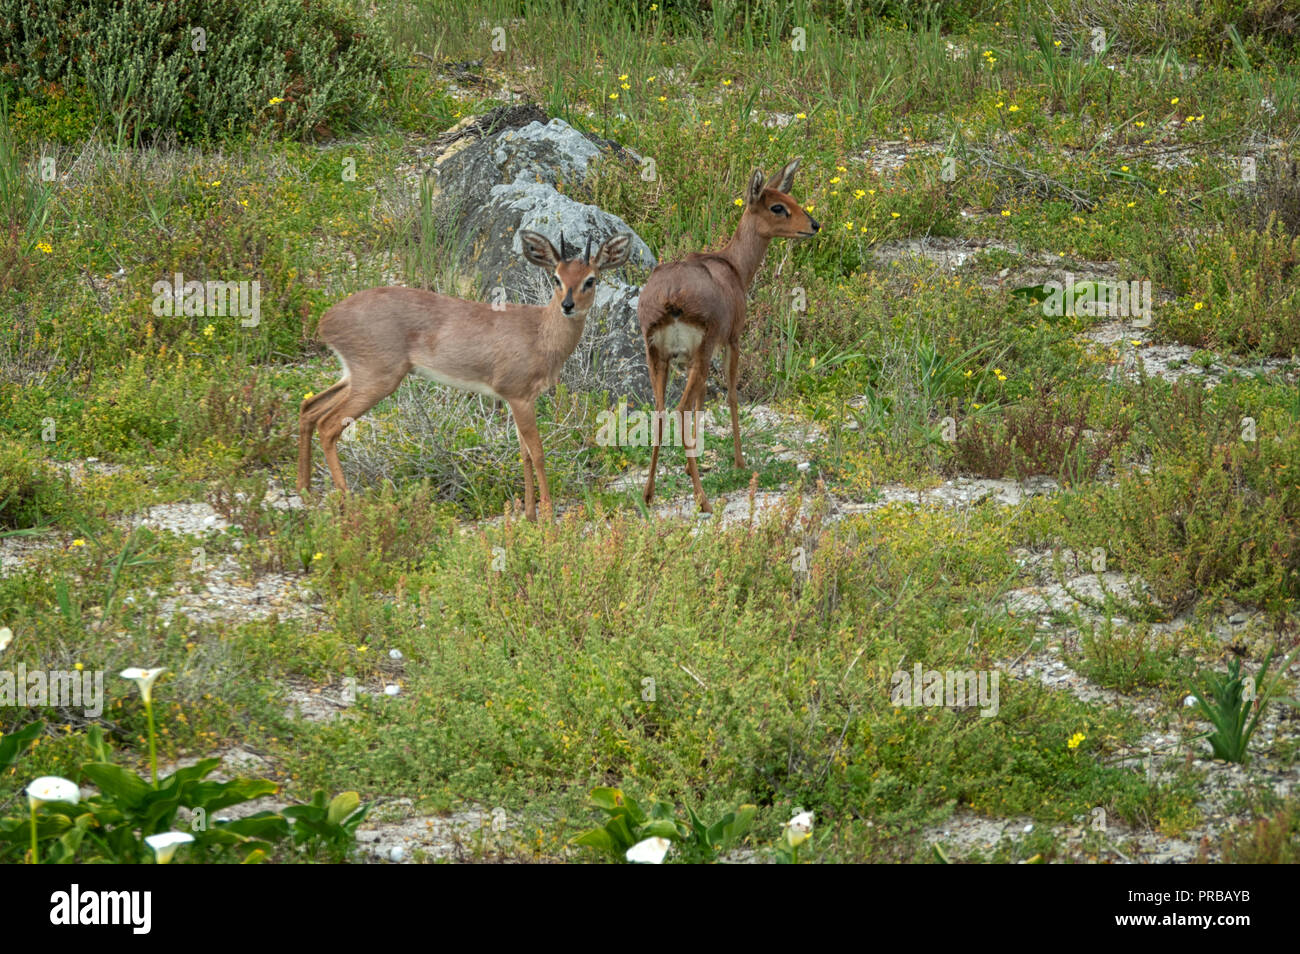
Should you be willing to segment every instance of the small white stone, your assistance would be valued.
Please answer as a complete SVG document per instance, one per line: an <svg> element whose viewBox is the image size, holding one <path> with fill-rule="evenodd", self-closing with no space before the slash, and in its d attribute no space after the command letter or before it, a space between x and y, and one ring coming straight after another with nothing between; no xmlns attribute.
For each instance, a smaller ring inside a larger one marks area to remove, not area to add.
<svg viewBox="0 0 1300 954"><path fill-rule="evenodd" d="M1197 698L1193 695L1189 695L1185 698L1183 703L1185 707L1194 707L1197 703Z"/></svg>
<svg viewBox="0 0 1300 954"><path fill-rule="evenodd" d="M1023 831L1026 833L1032 832L1034 828L1034 824L1029 824L1024 827Z"/></svg>
<svg viewBox="0 0 1300 954"><path fill-rule="evenodd" d="M389 651L389 657L395 660L401 660L403 657L403 655L399 649L394 648Z"/></svg>
<svg viewBox="0 0 1300 954"><path fill-rule="evenodd" d="M394 684L385 685L384 693L389 696L395 696L399 694L401 690L399 685Z"/></svg>
<svg viewBox="0 0 1300 954"><path fill-rule="evenodd" d="M393 846L388 853L389 860L395 863L400 862L404 856L404 849L400 846Z"/></svg>

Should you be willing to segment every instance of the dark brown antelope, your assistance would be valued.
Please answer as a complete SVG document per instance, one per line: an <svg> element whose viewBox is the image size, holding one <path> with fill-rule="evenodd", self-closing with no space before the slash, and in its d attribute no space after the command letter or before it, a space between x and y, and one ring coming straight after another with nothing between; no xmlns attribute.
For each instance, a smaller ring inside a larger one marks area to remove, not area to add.
<svg viewBox="0 0 1300 954"><path fill-rule="evenodd" d="M344 369L339 382L302 402L300 417L298 490L305 493L311 480L311 435L316 428L335 487L347 490L336 449L344 428L394 391L410 371L447 385L496 397L510 405L519 438L524 475L526 516L537 519L532 471L535 467L542 508L549 511L551 504L535 410L536 398L553 384L581 337L600 271L625 265L631 250L631 234L612 236L592 258L590 238L582 258L565 259L541 233L521 231L524 259L548 271L555 292L547 305L491 304L463 300L428 291L402 287L378 287L357 292L328 310L319 322L319 338L335 352Z"/></svg>
<svg viewBox="0 0 1300 954"><path fill-rule="evenodd" d="M686 451L687 467L699 507L705 514L713 511L701 485L696 464L698 425L712 355L720 345L727 353L728 396L734 441L734 462L737 468L745 466L740 443L737 397L739 343L745 320L747 292L773 237L802 238L815 234L821 226L789 196L799 162L796 158L766 182L760 169L753 173L746 191L745 211L731 240L721 251L689 254L683 259L656 267L641 290L638 309L656 410L650 471L643 496L647 504L652 500L660 445L662 441L667 382L671 360L685 357L687 378L676 414ZM688 414L697 426L687 427Z"/></svg>

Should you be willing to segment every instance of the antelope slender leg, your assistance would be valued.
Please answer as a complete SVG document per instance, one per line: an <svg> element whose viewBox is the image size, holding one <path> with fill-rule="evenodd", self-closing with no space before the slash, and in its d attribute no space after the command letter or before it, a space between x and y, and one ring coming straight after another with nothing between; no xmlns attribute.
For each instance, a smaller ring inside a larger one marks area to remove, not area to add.
<svg viewBox="0 0 1300 954"><path fill-rule="evenodd" d="M530 401L511 401L510 405L521 441L521 445L525 448L535 470L542 511L549 515L552 511L552 504L545 472L543 450L536 421L535 404ZM537 507L535 502L530 503L531 497L531 488L526 480L525 492L526 496L525 507L527 519L537 521Z"/></svg>
<svg viewBox="0 0 1300 954"><path fill-rule="evenodd" d="M663 435L663 420L666 407L666 392L669 364L668 359L651 346L647 345L647 363L655 404L655 415L651 426L652 453L649 473L643 496L648 505L653 498L658 459Z"/></svg>
<svg viewBox="0 0 1300 954"><path fill-rule="evenodd" d="M348 488L344 478L337 451L337 443L345 427L357 421L376 404L391 393L402 380L400 376L387 390L373 389L369 391L361 391L351 383L329 407L321 417L318 425L322 448L335 486L345 492Z"/></svg>
<svg viewBox="0 0 1300 954"><path fill-rule="evenodd" d="M737 468L743 468L745 464L741 449L741 443L739 427L737 393L737 385L739 361L739 352L738 347L728 347L728 400L732 424L734 447L734 463Z"/></svg>
<svg viewBox="0 0 1300 954"><path fill-rule="evenodd" d="M678 416L682 423L683 443L687 451L687 471L691 478L696 499L702 512L711 514L712 508L704 492L698 471L696 457L701 447L701 435L699 431L699 409L702 405L704 388L707 380L709 359L700 348L691 365L682 397L677 410ZM688 429L684 412L693 407L697 410L694 416L694 427Z"/></svg>
<svg viewBox="0 0 1300 954"><path fill-rule="evenodd" d="M524 499L524 509L526 514L535 512L535 502L533 472L533 468L526 440L516 421L516 429L520 445L520 454L523 473L525 490Z"/></svg>
<svg viewBox="0 0 1300 954"><path fill-rule="evenodd" d="M346 376L324 391L303 401L300 410L298 475L297 488L301 494L310 489L312 452L311 440L318 423L340 397L339 392L349 384Z"/></svg>

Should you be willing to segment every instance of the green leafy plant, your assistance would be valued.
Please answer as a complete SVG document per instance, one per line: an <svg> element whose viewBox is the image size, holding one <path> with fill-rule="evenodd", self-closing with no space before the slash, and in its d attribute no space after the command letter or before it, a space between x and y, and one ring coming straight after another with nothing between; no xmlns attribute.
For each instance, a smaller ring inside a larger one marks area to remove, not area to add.
<svg viewBox="0 0 1300 954"><path fill-rule="evenodd" d="M1267 705L1278 695L1281 680L1299 649L1285 657L1270 680L1268 670L1274 654L1271 648L1263 660L1257 678L1242 673L1240 659L1233 659L1226 674L1210 671L1202 672L1195 697L1198 710L1215 728L1201 737L1208 738L1215 757L1230 762L1241 763L1247 760L1249 742ZM1279 700L1293 706L1300 706L1295 699L1286 698Z"/></svg>
<svg viewBox="0 0 1300 954"><path fill-rule="evenodd" d="M191 856L196 861L224 861L240 855L244 861L259 861L278 843L290 840L295 847L325 851L332 859L343 860L354 847L356 829L368 812L356 792L344 792L327 802L324 792L317 790L311 803L287 808L282 812L264 811L233 820L215 820L216 813L278 791L278 786L270 780L237 778L223 782L207 779L222 761L211 757L171 773L152 785L134 772L107 761L87 762L80 771L100 792L79 802L51 801L32 806L32 821L22 815L0 818L0 859L11 859L26 847L30 835L34 843L31 857L46 863L88 862L143 863L155 860L157 853L148 838L181 828L193 833ZM22 750L22 739L39 733L39 725L36 733L31 726L0 741L0 757ZM91 748L101 755L107 752L101 729L93 727L90 732ZM181 807L189 812L189 824L177 819Z"/></svg>
<svg viewBox="0 0 1300 954"><path fill-rule="evenodd" d="M234 820L217 819L217 812L278 792L278 785L270 780L238 778L218 782L207 777L221 765L221 758L207 758L158 778L155 750L150 746L152 782L113 762L102 728L93 725L86 736L94 759L81 765L79 774L95 786L99 792L82 800L73 782L55 777L39 778L28 791L29 814L0 817L0 861L13 859L24 851L32 863L104 862L115 863L167 863L186 832L177 830L181 808L186 810L192 839L190 856L199 861L223 861L239 851L245 862L261 861L276 843L288 841L303 851L322 851L335 860L344 860L355 847L357 828L369 812L356 791L343 792L327 802L325 792L317 790L311 802L277 811L262 811ZM38 721L0 738L0 773L9 768L43 731L44 723ZM163 669L126 671L139 685L147 707L152 711L152 684ZM160 847L157 836L174 835L167 847Z"/></svg>
<svg viewBox="0 0 1300 954"><path fill-rule="evenodd" d="M688 832L680 843L682 854L689 861L712 861L724 850L739 843L750 830L758 808L753 805L741 805L736 810L728 812L712 825L706 825L692 808L686 808L690 824Z"/></svg>
<svg viewBox="0 0 1300 954"><path fill-rule="evenodd" d="M752 805L744 805L727 813L711 826L704 823L693 809L687 808L688 822L679 821L671 804L653 801L647 814L636 800L616 788L598 787L591 791L591 803L608 816L604 826L583 832L572 840L576 844L593 848L620 862L625 861L628 849L647 839L659 837L674 843L687 862L706 862L714 860L723 851L740 842L750 830L757 808Z"/></svg>
<svg viewBox="0 0 1300 954"><path fill-rule="evenodd" d="M93 726L88 733L91 749L99 760L82 764L80 773L99 789L99 793L81 801L49 801L32 807L32 822L22 816L0 818L0 859L25 847L30 829L33 844L31 858L37 859L37 844L49 842L48 849L39 853L39 860L49 863L100 861L116 863L139 863L153 859L155 850L145 842L148 837L175 829L180 808L188 809L195 838L194 851L218 861L228 848L242 846L264 849L290 833L286 818L274 812L263 812L228 822L209 821L216 812L277 791L278 786L272 781L237 778L222 782L205 780L221 763L214 757L180 769L151 784L137 774L108 761L108 749L101 727ZM44 727L38 722L0 741L0 758L19 752Z"/></svg>
<svg viewBox="0 0 1300 954"><path fill-rule="evenodd" d="M44 722L39 720L29 724L18 731L0 736L0 773L2 773L15 763L20 755L39 737L44 728Z"/></svg>
<svg viewBox="0 0 1300 954"><path fill-rule="evenodd" d="M652 804L649 816L642 810L636 800L616 788L598 787L591 791L591 804L608 816L604 826L586 831L573 839L574 843L596 849L619 861L625 860L627 850L642 840L655 837L677 840L679 835L672 806L660 802Z"/></svg>
<svg viewBox="0 0 1300 954"><path fill-rule="evenodd" d="M333 860L342 860L349 856L356 846L356 829L368 814L369 806L361 805L358 793L354 791L340 793L327 802L325 792L316 789L311 802L284 809L282 814L291 821L293 838L296 845L323 850Z"/></svg>
<svg viewBox="0 0 1300 954"><path fill-rule="evenodd" d="M800 812L783 826L782 835L775 847L777 864L799 864L799 848L812 837L814 817L812 812Z"/></svg>

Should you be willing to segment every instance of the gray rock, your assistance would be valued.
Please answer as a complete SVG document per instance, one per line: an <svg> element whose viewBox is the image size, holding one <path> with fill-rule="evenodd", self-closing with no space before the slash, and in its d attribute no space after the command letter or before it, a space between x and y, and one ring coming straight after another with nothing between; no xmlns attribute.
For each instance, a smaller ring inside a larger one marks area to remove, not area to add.
<svg viewBox="0 0 1300 954"><path fill-rule="evenodd" d="M549 301L551 290L542 271L521 259L520 229L540 231L559 246L562 233L568 255L577 253L590 237L593 251L614 233L631 232L634 236L629 267L633 277L654 267L656 260L646 244L623 219L560 192L582 183L598 159L634 160L634 156L616 145L584 134L558 119L487 132L480 139L443 155L432 168L437 182L436 201L443 226L455 232L460 243L462 268L472 274L478 296L539 304ZM636 309L640 289L618 271L603 275L582 341L563 374L570 387L610 391L614 395L650 396Z"/></svg>
<svg viewBox="0 0 1300 954"><path fill-rule="evenodd" d="M502 285L508 292L526 292L533 283L529 279L540 269L523 261L519 230L534 230L546 235L558 247L562 232L568 255L581 250L587 238L591 237L593 253L604 240L617 233L634 231L625 221L592 205L580 203L542 183L515 183L492 187L486 201L469 226L473 263L483 293ZM629 263L647 269L653 268L655 260L647 245L633 232L633 246ZM601 286L611 287L619 282L617 274L609 273L602 276ZM551 297L548 291L543 301Z"/></svg>

